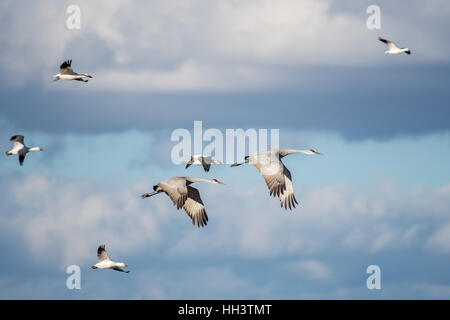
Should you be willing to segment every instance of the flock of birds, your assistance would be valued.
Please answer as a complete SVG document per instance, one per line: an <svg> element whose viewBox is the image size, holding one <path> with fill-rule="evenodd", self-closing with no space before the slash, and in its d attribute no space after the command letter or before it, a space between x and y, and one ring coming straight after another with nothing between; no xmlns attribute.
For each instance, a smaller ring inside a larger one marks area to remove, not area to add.
<svg viewBox="0 0 450 320"><path fill-rule="evenodd" d="M243 162L231 164L231 168L248 163L252 163L264 178L268 188L270 196L278 197L283 208L292 210L298 203L295 197L290 170L286 168L281 159L289 154L324 155L312 149L302 150L279 148L275 149L262 151L246 156ZM202 227L207 226L208 218L199 190L191 186L195 182L204 182L225 185L216 179L208 179L189 177L172 177L153 186L153 192L140 195L144 199L162 193L167 195L178 209L183 208L191 219L193 224ZM95 269L111 269L122 272L131 272L121 269L128 266L123 262L115 262L111 260L104 245L100 245L97 251L98 263L91 267ZM13 148L5 155L18 155L20 166L23 166L26 155L30 152L44 150L39 147L27 147L24 142L24 135L15 135L10 139L13 143ZM71 65L73 60L66 60L60 67L60 73L54 76L53 81L64 80L71 80L88 82L88 78L93 78L90 74L74 72ZM223 164L220 160L213 160L211 156L193 155L186 163L186 169L193 165L202 166L205 172L209 172L212 164ZM385 53L395 55L403 53L411 54L410 48L398 48L394 42L379 37L379 40L387 45L388 49Z"/></svg>

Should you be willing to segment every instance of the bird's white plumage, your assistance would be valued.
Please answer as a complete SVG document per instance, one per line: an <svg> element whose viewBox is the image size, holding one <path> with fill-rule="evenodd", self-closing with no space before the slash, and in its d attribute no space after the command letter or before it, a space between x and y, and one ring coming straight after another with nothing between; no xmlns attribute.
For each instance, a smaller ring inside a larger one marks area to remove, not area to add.
<svg viewBox="0 0 450 320"><path fill-rule="evenodd" d="M9 140L13 141L13 148L5 153L7 154L5 155L18 155L19 157L19 162L22 167L23 164L27 153L35 151L43 151L43 149L39 147L34 147L30 148L25 145L24 140L24 136L22 135L15 135Z"/></svg>
<svg viewBox="0 0 450 320"><path fill-rule="evenodd" d="M385 51L386 54L390 54L395 55L403 53L411 54L411 52L409 48L400 48L393 42L389 40L384 39L380 37L379 36L379 40L387 45L388 49L389 50Z"/></svg>
<svg viewBox="0 0 450 320"><path fill-rule="evenodd" d="M122 267L129 267L123 262L115 262L111 260L105 248L105 245L100 245L97 250L97 252L98 262L91 268L96 269L112 269L117 271L124 272L128 273L130 271L126 271L122 269L120 268Z"/></svg>
<svg viewBox="0 0 450 320"><path fill-rule="evenodd" d="M52 81L58 81L59 79L64 80L74 80L79 81L88 82L88 80L84 78L92 78L91 74L81 73L80 74L73 71L72 66L71 67L72 60L67 60L62 63L60 67L60 73L54 76L54 80Z"/></svg>

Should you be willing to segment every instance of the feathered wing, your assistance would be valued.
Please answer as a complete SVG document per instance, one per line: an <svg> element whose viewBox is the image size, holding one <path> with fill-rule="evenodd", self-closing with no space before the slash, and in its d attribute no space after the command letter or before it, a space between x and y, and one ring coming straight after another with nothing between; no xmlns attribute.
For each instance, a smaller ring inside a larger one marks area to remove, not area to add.
<svg viewBox="0 0 450 320"><path fill-rule="evenodd" d="M130 271L128 270L126 271L117 266L113 266L112 268L111 266L111 269L122 272L129 273Z"/></svg>
<svg viewBox="0 0 450 320"><path fill-rule="evenodd" d="M71 66L72 60L68 60L64 62L63 62L60 67L60 73L63 74L73 75L74 73L74 72Z"/></svg>
<svg viewBox="0 0 450 320"><path fill-rule="evenodd" d="M177 209L179 209L183 207L188 196L188 191L186 186L182 187L183 186L177 186L179 187L166 183L160 183L159 185L166 193L177 207Z"/></svg>
<svg viewBox="0 0 450 320"><path fill-rule="evenodd" d="M395 44L394 42L384 39L380 37L379 36L379 41L380 41L386 44L387 45L389 50L394 49L398 49L398 48Z"/></svg>
<svg viewBox="0 0 450 320"><path fill-rule="evenodd" d="M19 160L20 166L23 166L23 163L25 159L26 154L19 154Z"/></svg>
<svg viewBox="0 0 450 320"><path fill-rule="evenodd" d="M285 191L278 195L281 203L281 207L283 207L287 210L288 206L291 211L293 207L294 209L298 203L295 197L294 192L291 175L290 171L285 167L284 166L283 176L284 174L285 186Z"/></svg>
<svg viewBox="0 0 450 320"><path fill-rule="evenodd" d="M286 188L285 181L283 173L284 167L283 163L278 159L270 157L260 157L259 160L257 158L253 163L259 172L263 175L271 196L278 196L283 193Z"/></svg>
<svg viewBox="0 0 450 320"><path fill-rule="evenodd" d="M13 148L16 149L22 149L20 148L24 147L24 136L22 135L16 135L10 138L12 139L9 140L13 141Z"/></svg>
<svg viewBox="0 0 450 320"><path fill-rule="evenodd" d="M111 260L107 252L106 253L105 245L102 245L98 247L97 254L98 260L99 262L107 260Z"/></svg>
<svg viewBox="0 0 450 320"><path fill-rule="evenodd" d="M191 156L190 160L186 162L186 164L185 169L186 169L190 166L191 166L194 161L193 156Z"/></svg>
<svg viewBox="0 0 450 320"><path fill-rule="evenodd" d="M208 217L203 203L200 197L199 191L195 188L188 186L187 188L188 192L188 196L184 204L184 208L186 212L192 220L193 225L197 225L198 227L202 227L207 225Z"/></svg>
<svg viewBox="0 0 450 320"><path fill-rule="evenodd" d="M202 158L202 165L205 171L205 172L209 172L211 165L211 161L210 157L209 159Z"/></svg>

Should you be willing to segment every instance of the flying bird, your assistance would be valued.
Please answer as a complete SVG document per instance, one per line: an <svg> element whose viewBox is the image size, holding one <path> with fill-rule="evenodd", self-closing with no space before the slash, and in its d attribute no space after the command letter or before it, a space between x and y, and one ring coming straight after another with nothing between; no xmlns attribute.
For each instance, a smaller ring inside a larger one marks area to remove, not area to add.
<svg viewBox="0 0 450 320"><path fill-rule="evenodd" d="M391 41L379 37L379 40L387 45L388 49L389 50L385 51L385 54L400 54L404 52L408 54L411 54L411 52L409 48L401 48L397 47L395 43Z"/></svg>
<svg viewBox="0 0 450 320"><path fill-rule="evenodd" d="M186 170L189 166L194 165L202 165L205 171L209 172L212 163L213 164L222 164L222 162L218 160L213 160L211 156L195 155L191 156L190 160L184 162L186 165Z"/></svg>
<svg viewBox="0 0 450 320"><path fill-rule="evenodd" d="M281 149L275 149L259 152L245 157L245 161L241 163L235 163L230 166L233 167L240 165L251 162L261 174L262 174L269 189L270 196L278 196L281 203L281 207L292 210L298 202L295 197L294 192L291 175L290 171L286 168L281 160L284 157L290 154L302 153L308 155L323 155L323 154L312 149L306 150L300 150L279 148Z"/></svg>
<svg viewBox="0 0 450 320"><path fill-rule="evenodd" d="M166 193L177 207L177 209L181 209L183 207L186 212L192 220L193 226L203 227L207 225L208 217L203 203L200 197L200 193L197 189L190 186L192 183L199 182L206 182L214 184L225 184L215 179L207 179L188 177L174 177L167 180L160 182L153 187L154 192L150 193L145 193L141 195L142 198L146 198L163 192Z"/></svg>
<svg viewBox="0 0 450 320"><path fill-rule="evenodd" d="M98 263L93 266L92 265L92 269L111 269L122 272L128 273L130 272L129 270L125 271L119 267L128 267L125 263L121 262L115 262L111 260L105 248L105 245L100 245L97 251Z"/></svg>
<svg viewBox="0 0 450 320"><path fill-rule="evenodd" d="M82 73L79 74L73 71L72 66L71 67L72 60L68 60L64 62L63 62L60 67L60 73L54 76L54 80L52 81L58 81L59 79L66 80L72 80L88 82L88 80L87 79L85 80L84 78L88 78L92 78L92 76L88 74Z"/></svg>
<svg viewBox="0 0 450 320"><path fill-rule="evenodd" d="M22 135L15 135L9 140L13 141L13 147L11 150L6 152L6 155L18 155L19 157L19 162L22 167L25 157L28 152L37 151L43 151L43 149L39 147L35 147L29 148L24 144L24 136Z"/></svg>

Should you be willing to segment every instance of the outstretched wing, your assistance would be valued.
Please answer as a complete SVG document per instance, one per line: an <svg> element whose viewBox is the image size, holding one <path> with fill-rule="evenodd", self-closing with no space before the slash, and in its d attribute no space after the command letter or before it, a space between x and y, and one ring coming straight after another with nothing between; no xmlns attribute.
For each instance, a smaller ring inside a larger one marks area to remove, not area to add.
<svg viewBox="0 0 450 320"><path fill-rule="evenodd" d="M271 196L278 196L283 193L286 187L283 173L284 167L283 163L278 159L270 156L266 157L257 157L253 163L259 172L263 175Z"/></svg>
<svg viewBox="0 0 450 320"><path fill-rule="evenodd" d="M205 172L209 172L211 165L211 158L206 158L202 157L202 165L205 171Z"/></svg>
<svg viewBox="0 0 450 320"><path fill-rule="evenodd" d="M389 50L394 49L398 49L398 48L395 44L394 42L384 39L380 37L379 36L379 41L380 41L386 44L387 45Z"/></svg>
<svg viewBox="0 0 450 320"><path fill-rule="evenodd" d="M19 160L20 166L23 166L23 163L25 159L26 154L19 154Z"/></svg>
<svg viewBox="0 0 450 320"><path fill-rule="evenodd" d="M60 67L60 73L63 74L67 74L71 75L75 73L74 72L71 66L72 60L68 60L64 62L63 62Z"/></svg>
<svg viewBox="0 0 450 320"><path fill-rule="evenodd" d="M285 206L283 207L286 209L289 207L290 211L291 209L297 207L294 205L298 204L298 203L295 197L293 187L291 175L290 171L285 167L284 166L283 176L284 174L285 185L285 189L280 195L279 193L279 198L281 203L281 207Z"/></svg>
<svg viewBox="0 0 450 320"><path fill-rule="evenodd" d="M194 161L193 156L191 156L190 160L185 162L186 164L185 170L186 169L190 166L191 166Z"/></svg>
<svg viewBox="0 0 450 320"><path fill-rule="evenodd" d="M102 245L98 247L97 254L98 260L99 262L107 260L111 260L105 248L105 245Z"/></svg>
<svg viewBox="0 0 450 320"><path fill-rule="evenodd" d="M121 267L113 266L115 267L111 267L111 269L122 272L128 273L131 271L128 270L126 271L120 268Z"/></svg>
<svg viewBox="0 0 450 320"><path fill-rule="evenodd" d="M186 202L185 200L184 208L186 212L192 220L193 225L197 225L198 227L202 227L207 225L208 217L203 203L200 196L198 189L188 186L187 188L188 192L188 196Z"/></svg>
<svg viewBox="0 0 450 320"><path fill-rule="evenodd" d="M183 207L188 196L188 191L186 185L182 185L182 184L181 180L179 183L174 184L166 183L162 182L158 184L166 193L177 207L177 209L179 209Z"/></svg>
<svg viewBox="0 0 450 320"><path fill-rule="evenodd" d="M16 149L20 149L24 147L24 136L22 135L15 135L10 138L10 141L13 141L13 148Z"/></svg>

